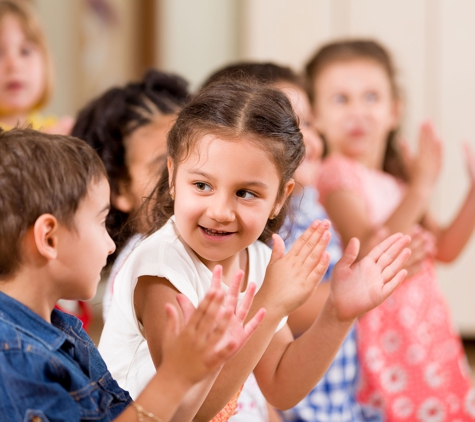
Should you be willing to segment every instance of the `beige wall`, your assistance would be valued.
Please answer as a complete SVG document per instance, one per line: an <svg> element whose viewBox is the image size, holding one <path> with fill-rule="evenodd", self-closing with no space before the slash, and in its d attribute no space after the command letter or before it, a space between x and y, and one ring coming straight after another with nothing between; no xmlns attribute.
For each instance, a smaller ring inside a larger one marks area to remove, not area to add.
<svg viewBox="0 0 475 422"><path fill-rule="evenodd" d="M433 211L444 224L451 219L460 205L468 186L468 182L461 149L461 141L467 138L475 149L475 55L471 48L475 40L475 26L472 21L475 14L475 2L468 0L400 0L396 2L376 0L302 0L291 2L284 0L245 0L242 4L244 9L243 14L246 18L241 54L246 58L261 60L272 60L291 64L298 70L317 47L335 37L374 37L386 44L393 53L399 68L401 83L405 90L406 104L404 134L413 145L419 122L426 117L432 118L443 137L445 150L443 171L432 204ZM472 240L460 258L452 265L440 266L438 271L442 288L448 298L456 325L464 335L475 336L475 240Z"/></svg>

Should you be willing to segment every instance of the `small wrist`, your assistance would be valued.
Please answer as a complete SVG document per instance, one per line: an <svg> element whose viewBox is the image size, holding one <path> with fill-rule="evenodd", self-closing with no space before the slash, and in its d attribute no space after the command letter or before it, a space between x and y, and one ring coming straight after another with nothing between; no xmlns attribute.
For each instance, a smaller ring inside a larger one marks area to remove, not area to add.
<svg viewBox="0 0 475 422"><path fill-rule="evenodd" d="M162 389L165 387L166 395L172 400L176 398L180 398L184 396L191 388L194 384L194 382L187 378L184 372L175 370L162 362L156 373L155 379Z"/></svg>
<svg viewBox="0 0 475 422"><path fill-rule="evenodd" d="M343 316L339 314L333 300L331 293L325 303L322 310L323 317L331 324L343 329L349 329L353 325L356 320L356 317L350 316Z"/></svg>

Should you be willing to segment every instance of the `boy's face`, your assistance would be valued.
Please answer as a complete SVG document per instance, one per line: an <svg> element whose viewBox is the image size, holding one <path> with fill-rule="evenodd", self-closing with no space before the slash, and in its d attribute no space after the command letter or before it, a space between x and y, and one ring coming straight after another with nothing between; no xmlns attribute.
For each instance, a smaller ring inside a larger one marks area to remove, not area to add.
<svg viewBox="0 0 475 422"><path fill-rule="evenodd" d="M58 230L58 253L56 263L56 272L55 276L60 296L65 299L89 300L95 295L98 282L100 281L101 271L106 264L107 257L115 250L115 245L108 233L105 224L106 217L109 211L109 204L110 192L109 185L106 179L102 178L99 182L91 183L86 196L81 202L75 214L73 221L73 227L69 228L61 224Z"/></svg>

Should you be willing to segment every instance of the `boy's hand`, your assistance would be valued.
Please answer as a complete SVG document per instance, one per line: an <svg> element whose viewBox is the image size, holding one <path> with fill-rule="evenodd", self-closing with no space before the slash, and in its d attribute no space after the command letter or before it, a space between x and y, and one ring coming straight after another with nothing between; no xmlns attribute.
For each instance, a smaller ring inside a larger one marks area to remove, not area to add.
<svg viewBox="0 0 475 422"><path fill-rule="evenodd" d="M237 299L242 278L242 272L238 272L235 276L225 300L221 285L222 266L216 266L213 272L212 286L196 310L186 296L179 295L177 299L182 310L185 323L183 328L179 329L179 317L176 309L172 304L167 304L166 308L168 319L163 345L163 360L162 365L173 365L177 372L186 376L191 384L198 382L219 368L242 347L255 330L265 315L265 309L259 310L256 314L247 324L243 324L253 300L255 285L251 283L240 305L236 308Z"/></svg>
<svg viewBox="0 0 475 422"><path fill-rule="evenodd" d="M329 231L330 223L327 219L322 222L316 220L300 237L294 244L288 253L284 255L284 243L281 237L274 234L273 238L274 244L272 256L266 272L265 281L259 292L266 295L266 307L279 311L282 317L287 316L302 305L314 292L318 284L327 270L329 263L329 255L325 250L330 240L331 235Z"/></svg>
<svg viewBox="0 0 475 422"><path fill-rule="evenodd" d="M359 261L354 263L359 251L359 241L355 238L351 239L342 257L333 270L329 300L333 305L338 319L342 321L350 321L382 303L406 277L407 271L401 269L412 251L406 247L412 239L408 236L398 233L391 236L372 249L370 253Z"/></svg>

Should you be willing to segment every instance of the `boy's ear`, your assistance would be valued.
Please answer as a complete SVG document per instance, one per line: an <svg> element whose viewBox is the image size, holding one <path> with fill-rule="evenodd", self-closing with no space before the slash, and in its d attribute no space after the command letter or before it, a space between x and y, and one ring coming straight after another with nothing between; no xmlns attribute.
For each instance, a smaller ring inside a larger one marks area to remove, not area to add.
<svg viewBox="0 0 475 422"><path fill-rule="evenodd" d="M116 194L111 192L111 202L114 207L119 210L125 213L131 213L134 207L134 202L132 196L130 195L126 185L126 181L120 180L118 186L119 192Z"/></svg>
<svg viewBox="0 0 475 422"><path fill-rule="evenodd" d="M36 221L33 228L33 236L37 251L40 255L49 260L56 259L58 252L58 232L59 224L56 218L50 214L42 214Z"/></svg>
<svg viewBox="0 0 475 422"><path fill-rule="evenodd" d="M283 192L282 196L279 200L275 205L272 214L268 217L271 218L275 218L280 212L285 202L292 192L295 186L295 181L291 177L285 184L283 188Z"/></svg>

